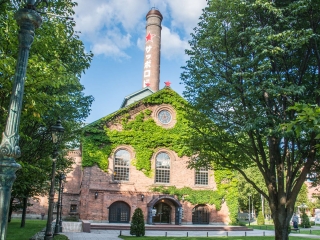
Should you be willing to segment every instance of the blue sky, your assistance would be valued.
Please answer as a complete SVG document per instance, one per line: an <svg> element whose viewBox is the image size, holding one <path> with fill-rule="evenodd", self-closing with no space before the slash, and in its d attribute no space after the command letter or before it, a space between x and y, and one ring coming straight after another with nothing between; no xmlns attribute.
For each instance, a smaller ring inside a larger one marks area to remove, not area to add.
<svg viewBox="0 0 320 240"><path fill-rule="evenodd" d="M80 37L84 43L87 51L92 51L94 56L91 66L81 78L81 82L85 87L85 95L92 95L95 99L92 105L90 114L85 123L90 123L119 109L124 97L142 88L142 78L145 38L146 34L145 27L145 16L152 7L156 7L163 15L162 27L161 52L160 85L160 90L165 86L164 82L171 81L171 88L181 95L184 88L180 81L181 67L185 65L187 58L183 51L189 47L190 34L197 25L203 8L206 7L206 0L89 0L78 0L78 5L75 9L76 30L81 32Z"/></svg>

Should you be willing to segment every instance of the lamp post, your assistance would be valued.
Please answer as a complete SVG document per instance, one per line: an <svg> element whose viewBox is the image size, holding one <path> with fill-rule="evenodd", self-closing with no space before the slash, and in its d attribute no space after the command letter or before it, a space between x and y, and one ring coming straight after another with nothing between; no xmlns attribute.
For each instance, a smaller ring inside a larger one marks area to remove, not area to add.
<svg viewBox="0 0 320 240"><path fill-rule="evenodd" d="M60 227L59 232L62 232L62 211L63 203L62 205L63 196L64 186L62 183L61 192L61 199L60 203L61 201L60 209L59 224Z"/></svg>
<svg viewBox="0 0 320 240"><path fill-rule="evenodd" d="M34 32L36 28L40 27L42 20L39 14L35 10L36 5L42 1L29 0L24 1L25 7L18 10L15 15L15 18L20 28L18 37L19 43L19 50L13 84L12 92L10 100L7 120L4 132L2 134L2 140L0 146L0 224L0 239L5 240L6 238L9 204L11 196L11 191L13 183L16 177L15 172L22 167L14 160L20 156L19 137L18 131L19 129L23 95L27 63L29 55L29 51L34 38Z"/></svg>
<svg viewBox="0 0 320 240"><path fill-rule="evenodd" d="M57 125L55 125L51 127L52 133L52 138L54 145L53 157L52 162L51 184L50 189L49 198L48 215L46 229L45 236L44 240L51 240L53 239L52 228L53 208L54 200L54 186L55 178L56 162L58 155L58 146L61 140L62 135L64 131L64 129L61 124L61 120L58 120L56 124Z"/></svg>
<svg viewBox="0 0 320 240"><path fill-rule="evenodd" d="M60 214L60 210L61 202L60 197L61 199L61 188L62 180L66 179L64 174L60 174L59 177L59 185L58 196L57 213L56 217L55 232L53 233L58 234L60 231L60 221L62 220L59 220ZM61 223L62 225L62 222Z"/></svg>
<svg viewBox="0 0 320 240"><path fill-rule="evenodd" d="M249 227L250 225L251 218L250 213L250 199L252 195L251 194L251 193L248 194L249 202L249 218L248 216L249 222Z"/></svg>

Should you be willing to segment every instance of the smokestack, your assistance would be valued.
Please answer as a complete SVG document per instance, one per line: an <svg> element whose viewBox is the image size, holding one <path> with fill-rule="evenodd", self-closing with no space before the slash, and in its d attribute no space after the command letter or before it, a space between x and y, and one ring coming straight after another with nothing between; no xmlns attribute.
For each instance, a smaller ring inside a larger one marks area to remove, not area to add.
<svg viewBox="0 0 320 240"><path fill-rule="evenodd" d="M146 28L146 36L145 51L144 60L143 83L143 88L150 87L154 91L159 91L160 71L160 58L161 36L161 22L163 18L161 13L157 10L153 8L147 13L146 18L147 23Z"/></svg>

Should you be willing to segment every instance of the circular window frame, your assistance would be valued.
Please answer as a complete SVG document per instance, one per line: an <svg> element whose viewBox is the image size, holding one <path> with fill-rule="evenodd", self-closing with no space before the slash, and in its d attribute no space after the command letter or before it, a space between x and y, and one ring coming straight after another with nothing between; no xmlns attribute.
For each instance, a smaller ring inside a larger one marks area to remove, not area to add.
<svg viewBox="0 0 320 240"><path fill-rule="evenodd" d="M166 109L161 109L163 110L159 111L157 116L160 123L166 125L170 124L170 123L172 120L172 116L171 112ZM167 117L169 113L170 118L167 118ZM165 115L162 115L163 114ZM168 119L170 120L167 120Z"/></svg>
<svg viewBox="0 0 320 240"><path fill-rule="evenodd" d="M172 106L171 105L163 104L159 106L153 111L153 117L157 125L158 125L164 128L172 128L175 126L176 122L176 112ZM167 123L163 123L159 118L159 114L163 111L168 111L171 116L171 118L169 122Z"/></svg>

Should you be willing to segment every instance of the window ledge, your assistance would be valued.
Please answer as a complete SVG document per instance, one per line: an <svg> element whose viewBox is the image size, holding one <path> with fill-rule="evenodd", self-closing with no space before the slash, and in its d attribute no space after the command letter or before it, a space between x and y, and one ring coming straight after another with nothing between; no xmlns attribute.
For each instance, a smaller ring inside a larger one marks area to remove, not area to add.
<svg viewBox="0 0 320 240"><path fill-rule="evenodd" d="M155 183L150 186L171 186L171 184L169 183Z"/></svg>
<svg viewBox="0 0 320 240"><path fill-rule="evenodd" d="M69 212L69 215L79 215L79 213L77 212Z"/></svg>
<svg viewBox="0 0 320 240"><path fill-rule="evenodd" d="M134 185L134 183L133 182L121 181L111 181L108 183L113 184L119 184L130 185Z"/></svg>
<svg viewBox="0 0 320 240"><path fill-rule="evenodd" d="M213 189L213 188L207 185L194 185L193 188L200 188Z"/></svg>

